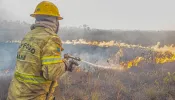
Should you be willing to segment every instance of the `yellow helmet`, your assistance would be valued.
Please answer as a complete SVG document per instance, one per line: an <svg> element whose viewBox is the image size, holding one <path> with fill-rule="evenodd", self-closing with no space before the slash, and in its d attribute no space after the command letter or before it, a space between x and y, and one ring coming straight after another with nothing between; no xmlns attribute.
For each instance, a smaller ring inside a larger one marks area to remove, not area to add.
<svg viewBox="0 0 175 100"><path fill-rule="evenodd" d="M42 1L42 2L38 4L36 8L34 13L29 16L35 17L37 15L45 15L58 17L58 20L62 20L63 18L60 16L58 8L56 7L57 6L52 3L48 1Z"/></svg>

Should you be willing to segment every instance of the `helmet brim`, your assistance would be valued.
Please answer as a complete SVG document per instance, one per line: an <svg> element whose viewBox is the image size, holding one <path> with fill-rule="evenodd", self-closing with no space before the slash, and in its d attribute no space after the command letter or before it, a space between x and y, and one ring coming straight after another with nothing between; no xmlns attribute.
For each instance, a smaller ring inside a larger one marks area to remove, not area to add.
<svg viewBox="0 0 175 100"><path fill-rule="evenodd" d="M48 16L50 15L42 14L30 14L31 17L36 17L38 15L43 15ZM62 20L63 18L64 17L53 16L58 18L58 20Z"/></svg>

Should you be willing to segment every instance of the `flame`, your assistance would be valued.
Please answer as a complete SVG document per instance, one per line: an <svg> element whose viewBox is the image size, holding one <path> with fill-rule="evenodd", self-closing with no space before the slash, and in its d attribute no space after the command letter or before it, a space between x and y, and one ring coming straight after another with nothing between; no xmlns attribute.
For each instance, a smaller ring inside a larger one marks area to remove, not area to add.
<svg viewBox="0 0 175 100"><path fill-rule="evenodd" d="M175 53L168 51L165 52L161 53L163 52L158 52L156 55L155 60L157 64L163 64L169 62L174 62L175 60Z"/></svg>
<svg viewBox="0 0 175 100"><path fill-rule="evenodd" d="M147 58L141 57L137 57L132 60L124 62L121 62L120 65L126 69L128 69L135 66L138 66L141 61L149 60L152 59L152 62L155 62L157 64L161 64L174 62L175 60L175 53L173 53L169 51L167 52L156 52L156 53L153 57L153 58Z"/></svg>
<svg viewBox="0 0 175 100"><path fill-rule="evenodd" d="M125 62L121 62L120 65L126 69L128 69L134 66L138 66L139 63L145 59L142 57L136 57L135 59Z"/></svg>
<svg viewBox="0 0 175 100"><path fill-rule="evenodd" d="M80 40L75 40L69 41L71 40L63 41L61 42L64 44L68 44L77 45L78 44L89 45L102 47L106 47L117 46L117 43L114 41L113 40L111 41L105 42L107 41L100 41L102 42L98 41L100 42L96 41L87 41L83 39L78 39Z"/></svg>
<svg viewBox="0 0 175 100"><path fill-rule="evenodd" d="M84 45L96 46L103 47L111 47L116 46L120 48L136 48L145 49L149 50L153 52L158 52L162 54L162 56L165 52L169 52L173 54L174 56L175 52L175 48L174 44L172 44L169 46L165 45L162 47L160 47L160 42L159 42L155 45L151 46L147 46L147 47L139 45L129 44L118 42L113 40L109 41L105 42L107 41L89 41L82 39L78 39L80 40L75 40L69 41L71 40L63 41L63 44L70 44L75 45L79 44ZM120 52L122 52L121 50ZM171 59L173 59L172 57Z"/></svg>
<svg viewBox="0 0 175 100"><path fill-rule="evenodd" d="M130 44L119 42L113 40L109 41L89 41L82 39L78 39L80 40L72 40L62 41L63 44L81 45L83 45L97 46L102 47L113 47L115 46L120 48L137 48L150 50L152 52L156 54L152 57L148 58L143 57L139 57L139 56L135 58L132 60L124 62L120 62L120 65L127 69L132 67L134 66L138 66L141 61L144 61L149 59L153 59L153 62L154 60L156 64L162 64L166 63L173 62L175 61L175 48L174 44L172 44L168 46L169 45L165 45L162 47L160 47L160 43L159 41L156 45L150 46L145 47L147 46L145 46ZM121 57L123 56L123 52L122 49L120 49L118 53L118 54L114 55L116 56L116 55ZM8 41L5 43L21 43L21 41L15 40L13 41ZM100 67L105 67L103 66L97 66Z"/></svg>
<svg viewBox="0 0 175 100"><path fill-rule="evenodd" d="M114 46L128 48L138 48L151 50L159 52L164 52L168 51L173 52L175 53L175 48L173 44L169 46L166 45L162 47L160 47L160 43L159 41L156 45L152 46L149 46L147 47L139 45L129 44L124 43L115 41L114 40L108 41L89 41L82 39L78 39L80 40L72 40L62 41L63 44L66 44L79 45L77 44L81 45L79 44L84 45L96 46L103 47L112 47ZM10 41L6 41L6 43L21 43L21 41L17 40L14 40Z"/></svg>
<svg viewBox="0 0 175 100"><path fill-rule="evenodd" d="M115 46L119 47L134 48L142 48L146 49L147 48L148 49L150 47L144 47L140 45L134 45L118 42L113 40L109 41L89 41L82 39L78 39L80 40L73 40L69 41L71 40L63 41L61 42L64 44L70 44L75 45L79 44L86 45L96 46L103 47L111 47Z"/></svg>
<svg viewBox="0 0 175 100"><path fill-rule="evenodd" d="M128 69L135 66L138 66L141 61L152 60L153 64L155 62L157 64L161 64L173 62L175 61L175 48L173 44L169 46L166 45L162 47L160 47L160 42L158 42L155 46L147 47L139 46L137 47L145 48L151 50L152 54L153 55L147 55L151 57L139 57L139 56L129 61L123 62L124 61L120 62L119 62L121 66L125 69ZM119 46L120 50L116 53L115 58L117 58L117 56L121 57L123 56L123 52L121 48L122 45L120 44ZM132 46L126 46L129 47L134 47Z"/></svg>

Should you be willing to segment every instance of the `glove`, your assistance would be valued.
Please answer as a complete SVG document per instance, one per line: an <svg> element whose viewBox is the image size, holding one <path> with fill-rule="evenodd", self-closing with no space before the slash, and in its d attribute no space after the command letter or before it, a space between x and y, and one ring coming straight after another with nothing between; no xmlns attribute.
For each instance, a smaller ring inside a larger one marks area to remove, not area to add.
<svg viewBox="0 0 175 100"><path fill-rule="evenodd" d="M72 72L75 68L75 67L79 65L78 62L77 62L74 60L64 60L65 66L65 70L68 71Z"/></svg>

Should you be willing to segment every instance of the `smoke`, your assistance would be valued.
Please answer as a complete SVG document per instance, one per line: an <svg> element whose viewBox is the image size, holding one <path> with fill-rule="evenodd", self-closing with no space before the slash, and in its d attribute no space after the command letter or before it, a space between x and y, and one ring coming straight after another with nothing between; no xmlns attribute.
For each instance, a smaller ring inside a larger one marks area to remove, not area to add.
<svg viewBox="0 0 175 100"><path fill-rule="evenodd" d="M31 4L27 2L29 1L24 0L26 1L22 0L17 0L13 1L9 0L1 0L0 3L0 10L1 16L0 20L15 21L21 21L21 22L25 21L27 15L29 16L29 14L26 14L28 11L27 4Z"/></svg>
<svg viewBox="0 0 175 100"><path fill-rule="evenodd" d="M4 8L3 7L2 1L0 1L0 12L1 16L0 17L0 21L10 19L10 16L8 11Z"/></svg>

